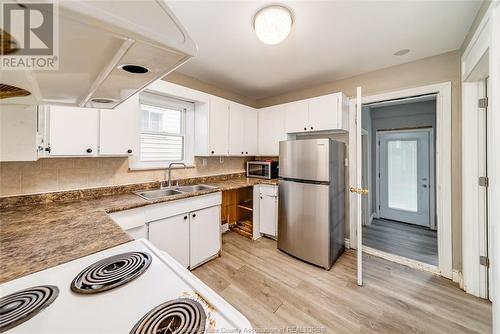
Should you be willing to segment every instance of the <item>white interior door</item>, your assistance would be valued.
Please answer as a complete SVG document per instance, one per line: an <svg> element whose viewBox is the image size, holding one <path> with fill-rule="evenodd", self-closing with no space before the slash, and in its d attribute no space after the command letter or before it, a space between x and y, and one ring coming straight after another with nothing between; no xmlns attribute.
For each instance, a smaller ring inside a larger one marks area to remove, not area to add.
<svg viewBox="0 0 500 334"><path fill-rule="evenodd" d="M379 147L379 217L397 221L430 227L430 187L432 183L430 179L430 129L425 130L377 132Z"/></svg>
<svg viewBox="0 0 500 334"><path fill-rule="evenodd" d="M356 106L355 113L356 129L355 133L356 137L356 186L350 188L354 204L356 208L357 253L357 283L360 287L363 281L362 262L362 254L363 250L362 243L362 194L367 195L367 190L362 188L362 168L363 168L362 151L362 91L361 87L357 87Z"/></svg>

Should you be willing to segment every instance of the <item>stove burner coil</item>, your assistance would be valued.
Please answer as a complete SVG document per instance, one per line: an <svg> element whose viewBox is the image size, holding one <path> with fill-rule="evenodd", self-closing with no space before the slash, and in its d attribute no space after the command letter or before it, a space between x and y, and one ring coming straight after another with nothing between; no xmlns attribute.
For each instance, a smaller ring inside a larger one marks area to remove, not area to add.
<svg viewBox="0 0 500 334"><path fill-rule="evenodd" d="M205 332L206 315L204 310L200 303L191 299L185 298L179 298L159 305L143 316L141 320L135 325L129 334L201 334Z"/></svg>
<svg viewBox="0 0 500 334"><path fill-rule="evenodd" d="M109 290L130 282L145 272L151 263L152 259L149 254L141 252L129 252L109 257L99 261L87 267L75 277L71 284L71 290L76 293L87 294L97 293Z"/></svg>
<svg viewBox="0 0 500 334"><path fill-rule="evenodd" d="M46 285L48 286L37 286L16 292L1 298L0 301L0 334L30 319L52 303L57 297L59 293L59 289L55 286Z"/></svg>

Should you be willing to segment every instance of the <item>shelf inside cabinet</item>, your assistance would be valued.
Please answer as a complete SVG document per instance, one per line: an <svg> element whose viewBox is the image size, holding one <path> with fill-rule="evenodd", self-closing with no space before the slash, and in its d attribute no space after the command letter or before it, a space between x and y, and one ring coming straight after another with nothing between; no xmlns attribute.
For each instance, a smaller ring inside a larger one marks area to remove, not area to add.
<svg viewBox="0 0 500 334"><path fill-rule="evenodd" d="M243 204L238 204L237 207L245 210L252 211L253 211L253 207L251 202L250 204L245 203Z"/></svg>

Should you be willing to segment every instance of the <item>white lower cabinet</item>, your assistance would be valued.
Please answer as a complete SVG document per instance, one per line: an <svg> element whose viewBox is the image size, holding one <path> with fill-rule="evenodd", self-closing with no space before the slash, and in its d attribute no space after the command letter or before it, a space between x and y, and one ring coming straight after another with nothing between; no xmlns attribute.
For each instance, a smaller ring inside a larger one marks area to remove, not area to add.
<svg viewBox="0 0 500 334"><path fill-rule="evenodd" d="M134 239L146 238L160 250L165 252L186 268L193 268L205 262L218 254L221 248L221 227L220 218L221 192L161 203L153 204L138 208L111 213L111 218Z"/></svg>
<svg viewBox="0 0 500 334"><path fill-rule="evenodd" d="M190 231L189 235L190 255L190 268L193 268L204 262L217 254L221 248L220 211L220 205L192 212L190 218Z"/></svg>
<svg viewBox="0 0 500 334"><path fill-rule="evenodd" d="M190 250L189 243L189 226L190 228L189 219L189 213L187 213L151 222L149 224L149 239L155 246L164 251L171 256L186 268L190 266L189 257Z"/></svg>
<svg viewBox="0 0 500 334"><path fill-rule="evenodd" d="M259 231L260 233L273 238L277 238L278 208L278 186L272 185L259 185L258 198L258 210L254 210L258 214L257 218L259 222Z"/></svg>

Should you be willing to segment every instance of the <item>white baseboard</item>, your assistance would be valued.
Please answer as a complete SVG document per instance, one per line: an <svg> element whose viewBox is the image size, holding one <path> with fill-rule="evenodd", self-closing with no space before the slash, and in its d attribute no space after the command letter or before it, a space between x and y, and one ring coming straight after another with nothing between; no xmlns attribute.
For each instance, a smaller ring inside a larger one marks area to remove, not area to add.
<svg viewBox="0 0 500 334"><path fill-rule="evenodd" d="M222 223L221 229L222 233L225 233L229 231L229 224L227 223L223 224Z"/></svg>
<svg viewBox="0 0 500 334"><path fill-rule="evenodd" d="M459 284L459 286L462 290L464 289L464 285L463 276L462 272L459 271L454 269L452 272L452 278L453 282L455 282Z"/></svg>
<svg viewBox="0 0 500 334"><path fill-rule="evenodd" d="M350 239L346 238L345 239L345 248L347 249L351 248L350 241Z"/></svg>

